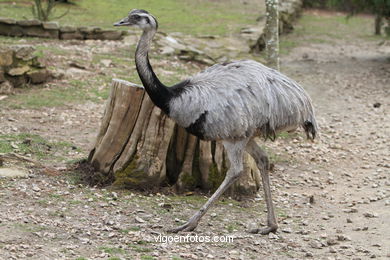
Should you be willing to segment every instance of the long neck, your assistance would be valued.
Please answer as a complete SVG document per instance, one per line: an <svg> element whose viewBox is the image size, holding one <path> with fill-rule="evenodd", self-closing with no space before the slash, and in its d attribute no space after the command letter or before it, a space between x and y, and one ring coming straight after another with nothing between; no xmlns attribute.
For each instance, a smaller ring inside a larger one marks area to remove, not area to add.
<svg viewBox="0 0 390 260"><path fill-rule="evenodd" d="M162 109L166 114L169 114L169 108L168 103L172 96L170 90L163 84L159 80L153 70L151 66L148 58L148 54L152 40L157 30L148 30L144 31L138 44L135 57L136 67L141 80L144 86L146 91L155 105Z"/></svg>

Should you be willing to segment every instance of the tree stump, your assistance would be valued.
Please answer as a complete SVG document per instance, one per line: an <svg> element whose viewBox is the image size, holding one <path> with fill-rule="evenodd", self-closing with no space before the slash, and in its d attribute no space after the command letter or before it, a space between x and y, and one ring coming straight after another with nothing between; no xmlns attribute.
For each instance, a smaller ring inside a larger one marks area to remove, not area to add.
<svg viewBox="0 0 390 260"><path fill-rule="evenodd" d="M100 175L104 182L126 188L148 190L169 186L174 187L177 192L199 189L206 191L214 191L221 183L229 166L223 146L220 142L209 142L203 141L185 131L153 104L143 87L123 80L114 79L111 91L102 120L101 126L94 146L89 155L88 162ZM247 195L254 194L258 189L261 183L260 174L253 159L246 155L245 160L245 173L229 191L230 195Z"/></svg>

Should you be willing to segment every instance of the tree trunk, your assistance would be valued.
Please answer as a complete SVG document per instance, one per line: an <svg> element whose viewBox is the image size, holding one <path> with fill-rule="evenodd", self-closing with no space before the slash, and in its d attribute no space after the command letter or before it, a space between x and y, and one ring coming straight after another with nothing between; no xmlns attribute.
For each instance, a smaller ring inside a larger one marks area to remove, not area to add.
<svg viewBox="0 0 390 260"><path fill-rule="evenodd" d="M381 30L383 17L379 14L377 14L375 18L375 35L381 35Z"/></svg>
<svg viewBox="0 0 390 260"><path fill-rule="evenodd" d="M266 54L267 62L269 66L279 71L279 14L278 10L279 0L266 0L266 23L265 32Z"/></svg>
<svg viewBox="0 0 390 260"><path fill-rule="evenodd" d="M158 108L154 105L142 87L132 83L115 79L113 83L111 93L105 110L100 129L94 146L89 155L88 162L99 174L99 182L108 183L126 188L132 188L144 190L156 189L166 186L172 187L179 192L189 190L200 189L204 191L214 191L221 183L228 168L228 164L223 146L220 142L209 142L203 141L188 133L169 118ZM261 183L259 172L252 159L246 156L245 167L245 173L229 191L231 195L246 195L255 194Z"/></svg>

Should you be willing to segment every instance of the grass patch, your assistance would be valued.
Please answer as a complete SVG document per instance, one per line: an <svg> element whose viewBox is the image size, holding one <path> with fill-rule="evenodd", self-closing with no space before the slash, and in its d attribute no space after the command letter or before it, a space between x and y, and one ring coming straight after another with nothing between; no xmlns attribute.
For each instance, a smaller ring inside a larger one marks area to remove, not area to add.
<svg viewBox="0 0 390 260"><path fill-rule="evenodd" d="M70 143L64 142L53 142L49 141L38 135L25 133L0 135L0 153L6 153L15 152L21 154L30 154L39 159L44 159L49 157L53 158L53 154L59 151L63 152L69 150L77 150L77 148Z"/></svg>
<svg viewBox="0 0 390 260"><path fill-rule="evenodd" d="M74 80L70 80L65 86L64 82L60 85L51 86L47 88L37 88L27 89L18 95L10 96L4 103L11 108L16 109L28 108L33 109L37 109L45 107L57 107L71 105L77 103L81 103L89 101L94 102L99 102L105 99L109 96L109 88L100 88L89 81ZM93 87L90 87L91 83Z"/></svg>
<svg viewBox="0 0 390 260"><path fill-rule="evenodd" d="M16 229L18 229L24 232L37 232L42 231L47 229L47 228L37 225L33 224L15 223L11 225Z"/></svg>
<svg viewBox="0 0 390 260"><path fill-rule="evenodd" d="M338 13L319 14L314 11L309 11L304 13L304 14L295 27L293 35L294 38L300 39L306 42L309 41L314 43L331 42L335 39L350 39L358 37L366 37L374 34L374 17L359 15L353 16L349 18L344 14Z"/></svg>
<svg viewBox="0 0 390 260"><path fill-rule="evenodd" d="M115 247L114 247L103 246L99 247L99 250L109 254L111 255L116 254L124 254L127 252L124 249Z"/></svg>
<svg viewBox="0 0 390 260"><path fill-rule="evenodd" d="M241 1L231 0L218 1L200 0L150 0L146 1L140 0L113 0L109 1L91 0L80 0L74 1L75 5L70 5L62 4L57 6L57 15L64 12L70 7L70 12L65 16L57 20L63 25L84 26L96 26L106 28L113 28L112 24L127 15L128 11L134 8L144 9L149 11L157 17L162 30L168 32L176 31L196 35L207 34L224 35L238 32L241 27L250 24L256 24L255 20L265 9L261 1L250 3L243 5ZM25 17L29 19L33 18L31 11L31 3L24 0L16 0L12 1L0 1L0 16L21 19Z"/></svg>
<svg viewBox="0 0 390 260"><path fill-rule="evenodd" d="M152 256L148 255L142 255L141 258L141 260L155 260L156 258Z"/></svg>

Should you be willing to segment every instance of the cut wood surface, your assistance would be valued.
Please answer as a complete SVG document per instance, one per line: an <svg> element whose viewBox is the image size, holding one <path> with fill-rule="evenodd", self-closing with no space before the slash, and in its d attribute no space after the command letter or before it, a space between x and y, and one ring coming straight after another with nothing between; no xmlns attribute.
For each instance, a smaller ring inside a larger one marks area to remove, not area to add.
<svg viewBox="0 0 390 260"><path fill-rule="evenodd" d="M111 93L109 97L95 144L89 155L88 161L91 166L106 180L125 188L146 189L154 189L167 186L174 187L176 191L183 191L199 189L206 191L211 191L216 189L222 181L228 168L228 163L222 144L218 142L203 141L188 133L180 127L153 104L143 87L123 80L113 79ZM230 195L239 194L248 195L253 194L258 190L260 183L260 174L253 160L248 154L245 158L245 172L229 191Z"/></svg>

